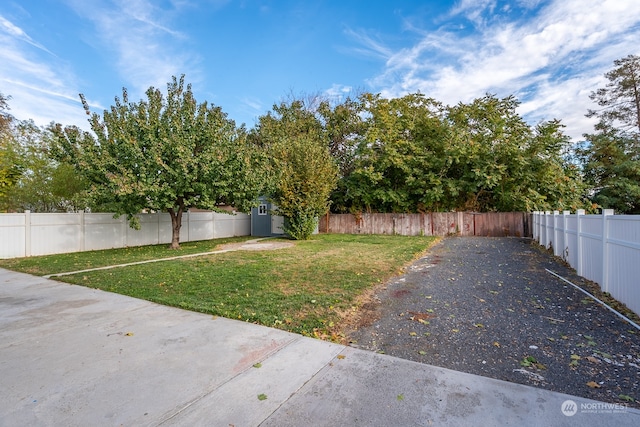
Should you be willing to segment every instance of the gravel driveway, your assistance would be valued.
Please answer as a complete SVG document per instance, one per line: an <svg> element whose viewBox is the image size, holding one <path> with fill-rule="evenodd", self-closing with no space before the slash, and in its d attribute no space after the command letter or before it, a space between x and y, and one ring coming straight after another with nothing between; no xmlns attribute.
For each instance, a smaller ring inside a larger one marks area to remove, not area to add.
<svg viewBox="0 0 640 427"><path fill-rule="evenodd" d="M618 403L640 408L640 331L565 282L544 270L548 269L589 291L594 291L593 284L581 278L557 259L527 239L511 238L454 237L444 239L431 248L428 254L411 265L404 274L380 289L368 304L363 305L359 325L346 333L351 345L415 361L602 401Z"/></svg>

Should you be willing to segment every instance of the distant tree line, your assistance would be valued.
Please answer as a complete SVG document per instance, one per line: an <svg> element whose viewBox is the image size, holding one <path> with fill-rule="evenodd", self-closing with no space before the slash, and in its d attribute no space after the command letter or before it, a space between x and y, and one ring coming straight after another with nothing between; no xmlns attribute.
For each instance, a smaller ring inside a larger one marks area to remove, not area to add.
<svg viewBox="0 0 640 427"><path fill-rule="evenodd" d="M608 81L605 87L591 93L590 98L596 102L599 108L588 112L586 116L599 118L593 133L584 135L584 141L577 148L576 153L582 168L582 176L588 190L587 196L598 207L614 209L616 213L640 214L640 56L630 55L624 58L614 61L614 69L605 74Z"/></svg>
<svg viewBox="0 0 640 427"><path fill-rule="evenodd" d="M0 93L0 210L46 212L83 210L106 211L127 215L135 228L135 214L145 210L170 212L174 234L172 247L178 247L182 213L193 207L217 210L225 203L246 211L265 193L278 207L278 214L285 216L287 231L296 238L308 238L318 217L326 212L417 212L462 210L485 211L517 211L613 208L618 213L640 213L640 58L632 55L614 62L615 68L605 75L609 84L590 95L599 107L586 115L600 119L593 132L574 145L556 118L531 126L516 112L519 102L513 97L498 98L490 93L469 103L447 106L418 92L390 100L369 92L335 102L322 96L294 96L273 106L250 130L235 124L217 105L197 102L183 75L168 84L166 95L151 86L143 100L130 102L126 89L102 115L92 113L81 94L92 132L54 123L42 129L30 121L18 121L9 112L9 97Z"/></svg>
<svg viewBox="0 0 640 427"><path fill-rule="evenodd" d="M277 123L287 127L287 135L311 135L327 146L338 167L339 180L330 197L332 212L418 212L464 210L485 211L525 211L551 209L575 209L584 205L579 167L570 159L570 140L562 131L562 125L556 120L541 123L534 127L529 126L516 112L518 102L512 97L500 99L490 94L469 103L448 107L419 93L393 99L367 93L336 105L320 100L283 102L259 121L253 133L257 141L261 141L267 127ZM284 123L296 122L295 127Z"/></svg>

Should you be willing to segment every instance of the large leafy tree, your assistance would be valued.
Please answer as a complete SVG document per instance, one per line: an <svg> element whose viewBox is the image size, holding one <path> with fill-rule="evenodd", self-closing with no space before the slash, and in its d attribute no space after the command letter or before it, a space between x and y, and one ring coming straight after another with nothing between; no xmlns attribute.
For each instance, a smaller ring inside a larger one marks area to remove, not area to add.
<svg viewBox="0 0 640 427"><path fill-rule="evenodd" d="M52 135L50 131L37 126L30 120L16 122L13 132L13 138L19 148L19 155L22 172L11 190L7 192L6 203L13 210L30 210L34 212L63 212L80 210L88 206L82 192L86 189L86 182L73 169L71 165L54 160L51 156Z"/></svg>
<svg viewBox="0 0 640 427"><path fill-rule="evenodd" d="M159 89L151 87L146 92L146 100L129 102L127 90L123 89L122 99L115 97L115 104L101 116L91 112L85 98L81 98L95 136L76 127L54 126L61 156L73 165L90 182L92 195L96 203L109 203L117 214L127 214L132 226L137 226L135 214L145 210L169 212L172 222L172 237L171 248L178 248L183 212L192 207L218 210L221 203L232 204L241 210L247 209L257 198L261 189L262 181L254 154L247 142L244 127L238 128L219 107L206 103L197 104L190 85L185 85L183 75L168 84L166 98Z"/></svg>
<svg viewBox="0 0 640 427"><path fill-rule="evenodd" d="M562 124L556 120L541 123L534 128L528 125L516 111L519 103L514 97L498 98L493 95L487 95L468 104L460 104L449 109L448 118L454 131L449 149L454 162L447 175L453 180L452 187L459 191L454 209L471 209L481 211L524 211L575 208L580 205L580 182L576 173L566 156L571 141L562 131Z"/></svg>
<svg viewBox="0 0 640 427"><path fill-rule="evenodd" d="M385 99L378 95L363 94L361 98L364 123L362 136L358 140L353 170L342 178L344 191L339 208L350 211L412 212L434 209L446 202L446 184L443 180L448 160L445 155L445 145L448 139L448 129L442 119L443 107L437 102L420 94L410 94L401 98Z"/></svg>
<svg viewBox="0 0 640 427"><path fill-rule="evenodd" d="M608 81L605 86L591 93L590 98L597 103L600 108L596 110L589 110L586 116L599 118L593 133L584 135L585 143L578 149L578 156L582 161L585 178L591 188L591 198L594 203L604 208L611 208L620 213L636 214L640 213L640 56L630 55L624 58L614 61L614 68L604 75Z"/></svg>
<svg viewBox="0 0 640 427"><path fill-rule="evenodd" d="M276 188L272 195L272 200L276 203L278 213L286 218L284 227L286 232L295 239L302 240L308 239L316 228L318 218L329 210L329 197L337 182L337 173L338 169L327 147L322 140L313 138L309 135L298 135L293 137L284 138L271 147L271 152L274 169L278 171Z"/></svg>
<svg viewBox="0 0 640 427"><path fill-rule="evenodd" d="M0 94L0 210L9 211L20 211L29 210L36 212L74 211L86 207L81 197L84 181L73 170L70 165L55 161L50 154L52 136L49 131L38 126L31 120L18 120L7 113L9 98Z"/></svg>
<svg viewBox="0 0 640 427"><path fill-rule="evenodd" d="M0 209L4 210L8 210L7 196L14 187L22 173L22 167L19 152L19 147L16 142L14 136L14 127L16 120L9 112L8 100L11 98L0 93Z"/></svg>
<svg viewBox="0 0 640 427"><path fill-rule="evenodd" d="M0 132L3 132L7 130L14 118L8 112L9 108L8 101L10 100L10 96L4 94L0 92Z"/></svg>
<svg viewBox="0 0 640 427"><path fill-rule="evenodd" d="M357 143L352 169L341 177L336 207L340 211L414 212L463 210L496 211L562 209L581 206L581 184L576 169L566 156L570 143L569 139L562 131L563 125L557 120L541 123L532 129L517 113L518 102L514 97L498 98L489 94L470 103L447 107L419 93L388 100L377 95L362 94L360 116L364 118L364 129Z"/></svg>
<svg viewBox="0 0 640 427"><path fill-rule="evenodd" d="M273 111L259 118L259 122L252 134L252 142L270 157L268 171L270 184L267 190L269 197L277 206L277 213L285 218L285 231L295 239L308 239L314 230L319 216L327 212L329 205L329 197L336 184L338 175L338 167L330 149L328 135L316 108L300 99L295 99L289 102L283 102L273 106Z"/></svg>

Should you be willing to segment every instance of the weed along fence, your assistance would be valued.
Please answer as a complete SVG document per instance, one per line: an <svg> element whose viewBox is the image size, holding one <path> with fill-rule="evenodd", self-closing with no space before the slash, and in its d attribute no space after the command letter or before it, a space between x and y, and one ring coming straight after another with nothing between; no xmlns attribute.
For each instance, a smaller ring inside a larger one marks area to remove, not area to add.
<svg viewBox="0 0 640 427"><path fill-rule="evenodd" d="M328 214L321 218L319 228L321 232L352 234L387 234L441 236L452 235L475 236L509 236L530 237L530 214L522 212L497 212L483 213L461 212L436 212L432 213L406 214L381 213L343 214Z"/></svg>
<svg viewBox="0 0 640 427"><path fill-rule="evenodd" d="M0 213L0 258L10 258L75 252L126 247L170 243L172 235L171 220L168 213L139 214L141 230L130 229L125 215L115 218L109 213L25 213ZM184 212L180 236L180 242L204 240L226 237L251 235L250 215L239 213L233 215L209 212Z"/></svg>
<svg viewBox="0 0 640 427"><path fill-rule="evenodd" d="M610 293L613 297L627 305L633 311L640 314L640 215L614 215L613 210L606 210L600 215L586 215L582 209L575 214L568 212L534 212L533 217L533 237L543 246L553 249L555 255L560 256L574 268L579 275L599 284L604 292Z"/></svg>

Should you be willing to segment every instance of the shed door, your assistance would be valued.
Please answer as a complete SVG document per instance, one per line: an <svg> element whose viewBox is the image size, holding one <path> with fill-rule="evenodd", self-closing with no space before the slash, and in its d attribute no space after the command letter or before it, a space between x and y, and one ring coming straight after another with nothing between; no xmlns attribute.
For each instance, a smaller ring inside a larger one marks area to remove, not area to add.
<svg viewBox="0 0 640 427"><path fill-rule="evenodd" d="M260 205L252 210L252 235L262 237L271 235L271 216L269 213L267 202L261 201Z"/></svg>

